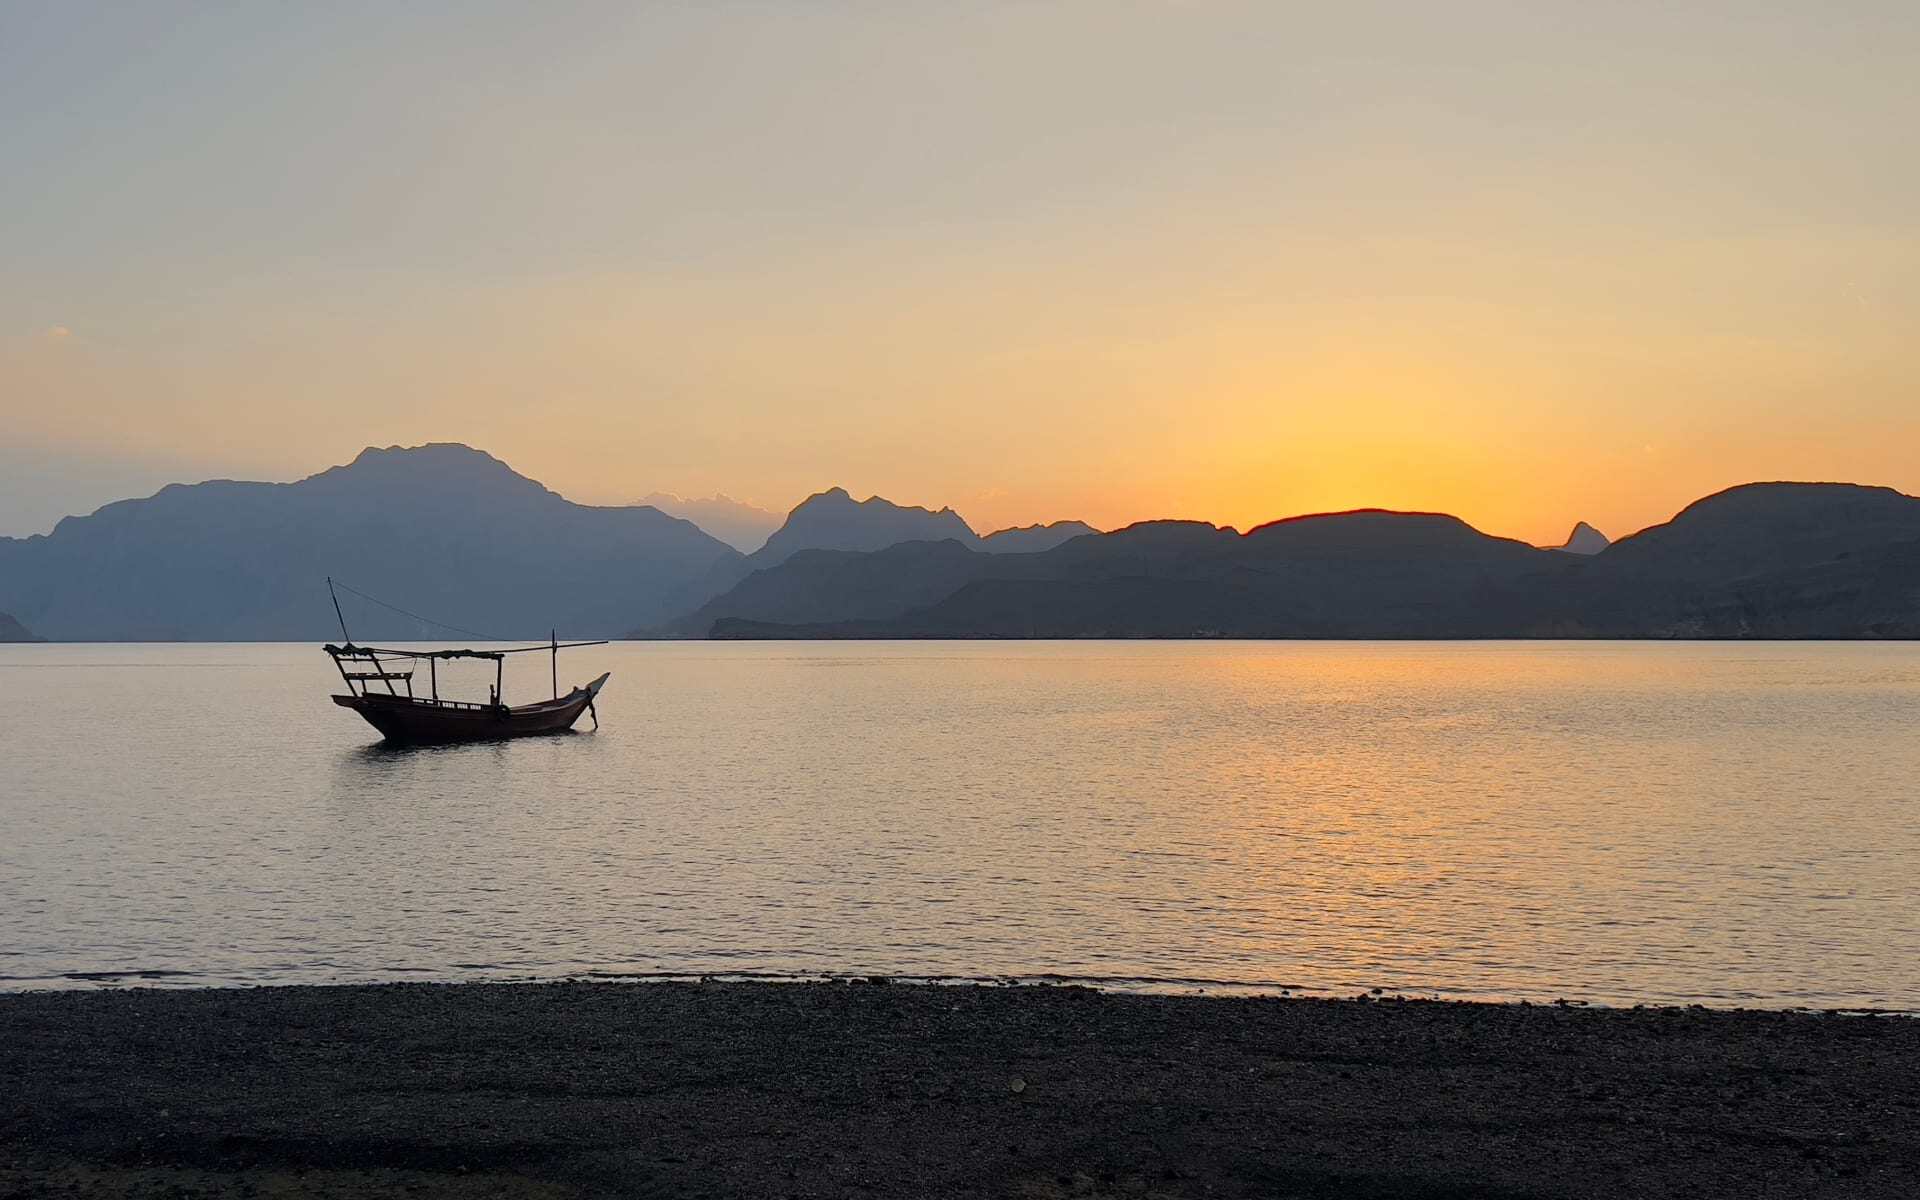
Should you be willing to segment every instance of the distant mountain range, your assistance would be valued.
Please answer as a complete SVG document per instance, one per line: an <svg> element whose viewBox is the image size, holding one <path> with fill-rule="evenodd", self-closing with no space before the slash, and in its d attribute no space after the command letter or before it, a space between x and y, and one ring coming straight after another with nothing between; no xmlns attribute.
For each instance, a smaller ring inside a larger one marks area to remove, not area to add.
<svg viewBox="0 0 1920 1200"><path fill-rule="evenodd" d="M339 636L323 581L331 575L352 589L342 597L356 639L532 638L556 628L572 637L617 636L635 628L681 630L705 601L802 551L879 549L912 539L952 537L985 552L1028 550L1092 530L1077 521L1003 532L982 540L954 511L903 507L877 497L856 503L839 487L812 496L780 523L773 515L723 496L691 501L657 492L653 498L703 520L752 553L651 504L603 507L574 504L480 450L447 443L365 450L350 463L289 484L218 480L169 486L150 497L111 503L90 515L63 519L49 535L0 539L0 610L19 619L0 623L0 637L27 638L26 627L55 640L317 640Z"/></svg>
<svg viewBox="0 0 1920 1200"><path fill-rule="evenodd" d="M695 617L715 637L1308 637L1331 638L1585 637L1920 637L1920 500L1888 489L1842 484L1773 483L1735 488L1692 504L1673 520L1589 554L1544 550L1480 533L1452 516L1372 510L1288 519L1241 533L1196 522L1149 522L1104 535L1076 538L1041 554L985 555L960 542L910 543L867 554L798 554L702 605Z"/></svg>
<svg viewBox="0 0 1920 1200"><path fill-rule="evenodd" d="M1035 553L1049 550L1075 537L1099 534L1099 530L1083 522L1069 520L1000 530L986 535L981 540L983 550L996 553Z"/></svg>
<svg viewBox="0 0 1920 1200"><path fill-rule="evenodd" d="M44 640L35 635L10 614L0 611L0 643L23 643L38 642Z"/></svg>
<svg viewBox="0 0 1920 1200"><path fill-rule="evenodd" d="M990 553L1029 553L1047 550L1075 537L1100 532L1084 522L1070 520L1005 529L981 536L954 510L901 506L877 495L856 503L845 489L835 487L807 498L792 510L782 525L747 561L752 570L776 566L801 550L875 551L906 542L951 540L967 548Z"/></svg>
<svg viewBox="0 0 1920 1200"><path fill-rule="evenodd" d="M111 503L89 516L64 518L49 535L0 540L0 609L55 640L314 640L340 637L324 583L329 574L401 608L484 635L508 638L544 637L552 627L574 637L618 635L639 621L659 622L692 609L709 596L708 578L741 555L691 524L647 506L591 507L572 503L486 454L458 444L367 450L352 462L288 484L224 481L169 486L149 498ZM356 640L469 637L346 596L342 596Z"/></svg>
<svg viewBox="0 0 1920 1200"><path fill-rule="evenodd" d="M1067 521L1003 530L982 537L954 510L903 506L877 496L855 502L846 490L837 487L812 495L796 506L763 547L739 562L721 565L709 580L714 593L729 597L728 607L718 610L707 604L662 627L636 629L640 636L704 637L717 619L764 612L769 620L818 622L893 615L916 603L929 603L944 594L928 592L944 577L938 573L886 581L871 579L877 590L851 598L825 591L814 604L808 594L813 577L833 563L848 564L849 578L865 577L870 570L884 571L891 559L864 566L864 555L904 546L942 546L979 556L1020 555L1052 549L1073 538L1099 532L1083 522ZM777 571L800 558L791 571Z"/></svg>
<svg viewBox="0 0 1920 1200"><path fill-rule="evenodd" d="M638 502L692 522L709 534L744 554L750 554L761 548L783 520L778 514L721 494L699 499L691 499L664 492L654 492Z"/></svg>
<svg viewBox="0 0 1920 1200"><path fill-rule="evenodd" d="M817 637L1920 637L1920 500L1886 489L1843 484L1756 483L1706 497L1666 523L1613 543L1582 522L1563 546L1543 549L1483 534L1449 515L1368 510L1285 519L1243 533L1198 522L1150 521L1106 534L1073 520L978 535L954 510L910 507L833 488L807 498L749 555L653 505L597 507L572 503L477 449L442 444L366 450L351 463L290 484L219 481L172 487L63 521L47 536L0 540L0 615L0 640L319 640L339 636L323 582L329 574L351 586L342 600L356 640L564 636ZM750 507L718 497L680 505L750 519Z"/></svg>
<svg viewBox="0 0 1920 1200"><path fill-rule="evenodd" d="M978 547L981 539L951 507L933 511L924 508L902 506L877 496L856 503L845 489L836 487L811 496L794 508L779 529L747 560L754 570L778 565L801 550L874 551L907 541L952 539L967 547Z"/></svg>

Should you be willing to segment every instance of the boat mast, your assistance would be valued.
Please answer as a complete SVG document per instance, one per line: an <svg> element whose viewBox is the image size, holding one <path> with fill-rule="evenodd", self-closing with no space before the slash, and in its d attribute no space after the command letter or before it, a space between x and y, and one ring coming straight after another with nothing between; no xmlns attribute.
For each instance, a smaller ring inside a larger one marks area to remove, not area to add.
<svg viewBox="0 0 1920 1200"><path fill-rule="evenodd" d="M326 581L346 646L351 646L351 639L347 631L334 588L330 575ZM339 657L335 655L333 660L347 687L349 694L360 695Z"/></svg>
<svg viewBox="0 0 1920 1200"><path fill-rule="evenodd" d="M343 639L347 644L351 646L351 638L346 628L332 580L329 575L326 580L330 595L342 633Z"/></svg>
<svg viewBox="0 0 1920 1200"><path fill-rule="evenodd" d="M553 628L550 632L552 663L553 695L556 701L559 697L557 682L557 652L558 648L557 637L557 628Z"/></svg>

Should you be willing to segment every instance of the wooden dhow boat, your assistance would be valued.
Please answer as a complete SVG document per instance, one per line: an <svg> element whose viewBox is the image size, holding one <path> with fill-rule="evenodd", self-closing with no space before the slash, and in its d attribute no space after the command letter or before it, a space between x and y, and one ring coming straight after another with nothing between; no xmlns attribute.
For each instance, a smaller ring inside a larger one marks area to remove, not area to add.
<svg viewBox="0 0 1920 1200"><path fill-rule="evenodd" d="M322 648L332 658L346 686L348 694L331 696L336 704L355 711L391 743L430 744L479 741L569 732L583 713L592 714L595 731L600 726L593 702L610 676L609 671L561 696L558 686L557 656L560 649L607 644L604 640L560 643L555 633L548 644L490 649L400 649L357 645L348 638L343 645L327 644ZM514 707L503 703L503 664L506 655L546 651L553 656L553 698ZM436 670L439 662L460 659L493 660L497 674L486 704L440 698ZM427 663L428 695L416 695L417 663Z"/></svg>

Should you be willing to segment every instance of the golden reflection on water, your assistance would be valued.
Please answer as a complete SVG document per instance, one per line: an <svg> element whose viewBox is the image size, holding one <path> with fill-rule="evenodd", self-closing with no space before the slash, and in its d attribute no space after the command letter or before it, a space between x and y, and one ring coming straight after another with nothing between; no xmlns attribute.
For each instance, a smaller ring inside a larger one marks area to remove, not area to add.
<svg viewBox="0 0 1920 1200"><path fill-rule="evenodd" d="M182 971L187 982L735 971L1096 978L1625 1001L1920 1006L1920 916L1909 892L1920 844L1920 649L1909 645L1542 643L628 644L586 652L577 673L613 669L600 734L405 753L370 747L368 731L325 701L327 663L311 647L21 647L0 652L0 719L19 734L0 813L15 839L0 856L0 972L18 986L129 966ZM547 686L540 664L508 679L509 692Z"/></svg>

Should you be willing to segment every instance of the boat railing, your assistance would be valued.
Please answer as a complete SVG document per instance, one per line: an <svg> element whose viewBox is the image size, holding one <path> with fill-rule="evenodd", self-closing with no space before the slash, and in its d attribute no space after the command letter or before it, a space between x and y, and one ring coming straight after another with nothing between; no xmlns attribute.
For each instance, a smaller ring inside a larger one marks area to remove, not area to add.
<svg viewBox="0 0 1920 1200"><path fill-rule="evenodd" d="M417 705L460 710L489 711L496 710L504 706L428 697L411 696L397 698Z"/></svg>

